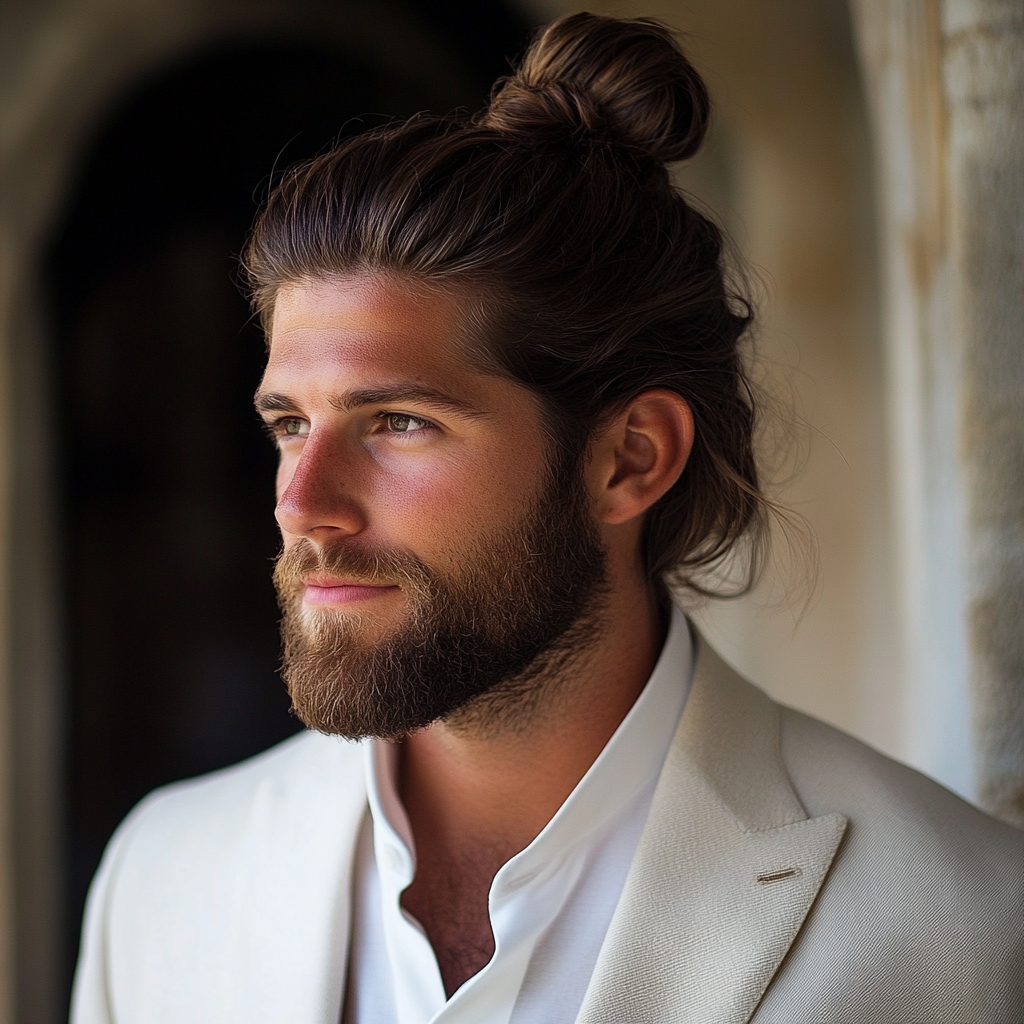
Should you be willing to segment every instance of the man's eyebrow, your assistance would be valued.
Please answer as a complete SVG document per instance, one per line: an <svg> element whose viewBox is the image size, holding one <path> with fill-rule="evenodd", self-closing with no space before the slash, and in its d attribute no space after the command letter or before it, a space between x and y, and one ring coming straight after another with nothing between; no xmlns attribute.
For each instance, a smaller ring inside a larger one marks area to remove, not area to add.
<svg viewBox="0 0 1024 1024"><path fill-rule="evenodd" d="M257 392L254 401L256 411L260 413L277 411L282 412L297 412L297 403L285 395L269 392Z"/></svg>
<svg viewBox="0 0 1024 1024"><path fill-rule="evenodd" d="M423 385L411 384L399 384L368 388L357 388L329 398L329 404L339 411L348 412L365 405L388 404L411 402L428 405L434 408L474 418L483 416L487 414L465 400L439 389ZM255 407L258 412L296 412L299 404L286 395L270 392L259 392L255 397Z"/></svg>
<svg viewBox="0 0 1024 1024"><path fill-rule="evenodd" d="M441 390L424 385L410 384L399 384L368 388L359 388L331 398L329 403L336 409L347 412L366 405L389 404L412 402L429 405L437 409L472 417L482 416L484 413L466 401Z"/></svg>

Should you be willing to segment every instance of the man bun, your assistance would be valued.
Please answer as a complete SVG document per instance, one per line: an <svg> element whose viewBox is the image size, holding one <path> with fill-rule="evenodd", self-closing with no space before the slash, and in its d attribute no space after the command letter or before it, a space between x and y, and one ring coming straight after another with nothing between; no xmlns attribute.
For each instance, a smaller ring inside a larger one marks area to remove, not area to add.
<svg viewBox="0 0 1024 1024"><path fill-rule="evenodd" d="M687 159L697 152L707 131L710 108L708 92L700 75L680 49L669 27L652 19L617 19L579 12L557 19L538 34L514 75L499 82L479 123L503 131L540 138L555 131L589 132L665 163Z"/></svg>

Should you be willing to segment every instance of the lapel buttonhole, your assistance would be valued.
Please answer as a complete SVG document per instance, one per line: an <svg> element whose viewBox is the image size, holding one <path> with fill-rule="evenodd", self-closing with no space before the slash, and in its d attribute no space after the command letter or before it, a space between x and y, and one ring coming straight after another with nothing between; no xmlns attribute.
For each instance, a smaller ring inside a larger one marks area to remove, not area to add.
<svg viewBox="0 0 1024 1024"><path fill-rule="evenodd" d="M757 882L761 884L768 884L800 876L801 871L799 867L793 867L772 872L762 873L756 876Z"/></svg>

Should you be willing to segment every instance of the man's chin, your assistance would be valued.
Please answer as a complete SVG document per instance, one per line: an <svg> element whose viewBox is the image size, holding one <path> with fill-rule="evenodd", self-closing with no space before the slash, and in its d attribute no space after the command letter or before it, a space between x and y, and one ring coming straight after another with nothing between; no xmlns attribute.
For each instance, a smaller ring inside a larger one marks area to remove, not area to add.
<svg viewBox="0 0 1024 1024"><path fill-rule="evenodd" d="M341 643L347 649L366 651L385 641L407 626L409 619L408 609L400 607L395 600L374 602L380 607L358 608L351 605L311 605L303 602L300 606L296 617L304 634L312 645L335 645Z"/></svg>

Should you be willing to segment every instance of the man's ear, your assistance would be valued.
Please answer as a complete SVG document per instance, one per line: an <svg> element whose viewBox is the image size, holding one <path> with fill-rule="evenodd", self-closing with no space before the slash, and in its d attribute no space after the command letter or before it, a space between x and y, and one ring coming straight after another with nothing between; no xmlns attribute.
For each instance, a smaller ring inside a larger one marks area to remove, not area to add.
<svg viewBox="0 0 1024 1024"><path fill-rule="evenodd" d="M676 393L658 389L644 392L630 401L626 407L600 430L592 446L587 469L587 481L599 521L609 525L621 524L640 516L674 485L683 471L691 451L694 437L693 417L688 403Z"/></svg>

